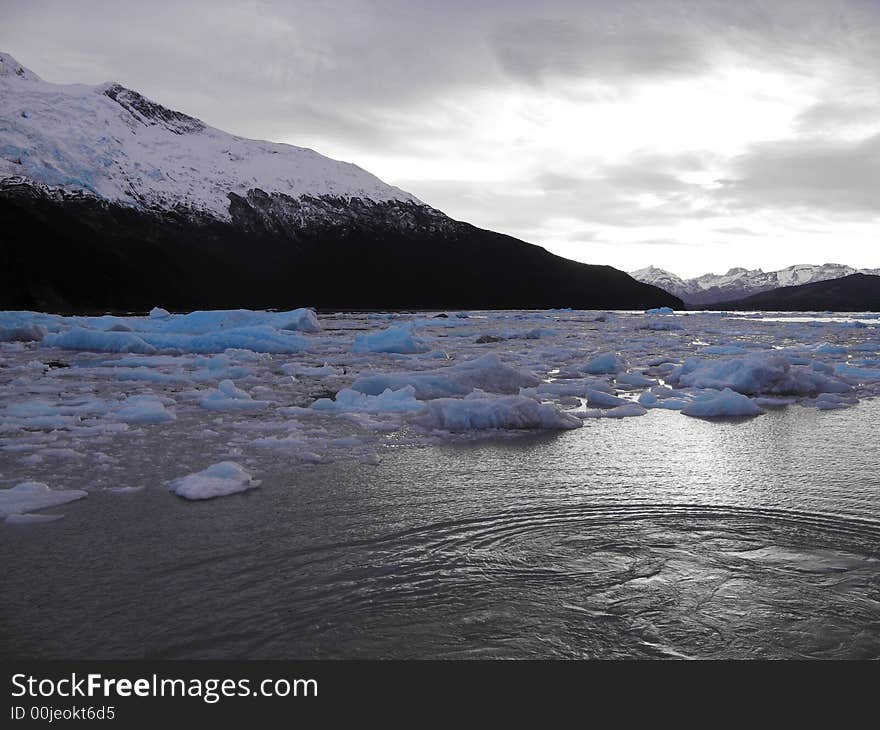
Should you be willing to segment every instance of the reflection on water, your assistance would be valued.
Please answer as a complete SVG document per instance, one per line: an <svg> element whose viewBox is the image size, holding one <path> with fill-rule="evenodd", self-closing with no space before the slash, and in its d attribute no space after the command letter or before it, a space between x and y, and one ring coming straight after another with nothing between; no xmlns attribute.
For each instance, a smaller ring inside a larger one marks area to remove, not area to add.
<svg viewBox="0 0 880 730"><path fill-rule="evenodd" d="M127 495L96 494L64 508L66 519L45 527L0 529L0 548L6 557L2 609L4 655L43 657L717 657L880 657L880 459L874 442L880 427L880 401L866 401L854 409L824 413L796 406L744 422L706 422L659 411L638 419L588 422L583 429L556 435L506 437L472 444L392 451L378 467L347 463L260 474L264 486L246 494L199 504L181 502L158 486Z"/></svg>

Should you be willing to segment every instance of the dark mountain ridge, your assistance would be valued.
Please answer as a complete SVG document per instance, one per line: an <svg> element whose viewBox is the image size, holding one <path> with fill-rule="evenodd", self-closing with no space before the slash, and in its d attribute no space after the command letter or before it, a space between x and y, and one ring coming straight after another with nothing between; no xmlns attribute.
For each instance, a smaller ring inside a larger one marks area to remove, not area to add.
<svg viewBox="0 0 880 730"><path fill-rule="evenodd" d="M682 307L679 299L610 267L581 264L554 255L537 246L453 220L428 207L405 201L382 201L303 196L299 198L253 189L245 196L230 194L230 222L186 210L146 209L118 204L85 194L45 189L21 181L0 186L0 266L0 304L1 308L77 311L139 311L160 304L170 309L315 307L325 309L484 309L569 307L587 309Z"/></svg>
<svg viewBox="0 0 880 730"><path fill-rule="evenodd" d="M716 303L707 308L714 310L765 311L844 311L849 312L872 311L880 311L880 276L857 273L845 277L770 290L732 301Z"/></svg>

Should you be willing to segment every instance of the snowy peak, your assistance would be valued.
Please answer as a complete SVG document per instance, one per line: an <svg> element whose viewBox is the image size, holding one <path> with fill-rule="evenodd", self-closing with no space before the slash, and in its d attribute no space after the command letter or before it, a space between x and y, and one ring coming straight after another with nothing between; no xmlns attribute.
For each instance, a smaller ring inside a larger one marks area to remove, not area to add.
<svg viewBox="0 0 880 730"><path fill-rule="evenodd" d="M629 273L632 277L639 281L657 286L671 293L678 291L684 291L687 287L686 283L679 277L672 273L653 266L648 267Z"/></svg>
<svg viewBox="0 0 880 730"><path fill-rule="evenodd" d="M166 107L116 82L93 86L46 83L7 54L0 54L0 185L12 181L92 195L119 204L153 210L187 210L229 221L230 195L244 196L256 189L293 198L334 198L385 203L392 201L424 206L416 197L386 183L353 164L333 160L306 148L241 138L216 129L187 114Z"/></svg>
<svg viewBox="0 0 880 730"><path fill-rule="evenodd" d="M681 279L676 275L672 273L651 265L649 266L630 273L634 276L638 275L643 276L650 276L675 279L681 281Z"/></svg>
<svg viewBox="0 0 880 730"><path fill-rule="evenodd" d="M703 305L738 299L754 294L779 288L837 279L856 273L876 274L878 270L857 270L846 265L828 263L820 265L802 264L790 266L778 271L765 272L761 269L750 270L742 267L731 268L726 274L708 274L685 280L653 265L630 273L637 280L657 286L678 296L690 305Z"/></svg>
<svg viewBox="0 0 880 730"><path fill-rule="evenodd" d="M845 277L859 272L855 269L845 265L830 263L819 265L796 265L774 272L779 286L792 286Z"/></svg>
<svg viewBox="0 0 880 730"><path fill-rule="evenodd" d="M10 55L6 53L0 52L0 78L9 78L27 81L43 81L39 76L22 65L14 58Z"/></svg>

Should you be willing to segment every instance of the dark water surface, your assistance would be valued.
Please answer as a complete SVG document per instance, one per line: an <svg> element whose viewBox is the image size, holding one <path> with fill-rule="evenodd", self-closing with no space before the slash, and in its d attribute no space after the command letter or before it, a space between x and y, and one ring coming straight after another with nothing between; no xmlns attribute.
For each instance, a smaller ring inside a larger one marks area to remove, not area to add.
<svg viewBox="0 0 880 730"><path fill-rule="evenodd" d="M132 494L92 493L87 499L48 511L67 515L63 520L45 525L0 526L3 577L0 601L2 655L39 658L606 657L880 657L880 401L866 401L855 408L827 413L795 406L744 422L707 422L655 410L649 417L589 422L580 430L551 435L528 435L440 447L390 449L379 466L345 462L261 473L262 487L243 494L196 504L169 494L144 461L146 489ZM162 451L146 440L140 447L160 465Z"/></svg>

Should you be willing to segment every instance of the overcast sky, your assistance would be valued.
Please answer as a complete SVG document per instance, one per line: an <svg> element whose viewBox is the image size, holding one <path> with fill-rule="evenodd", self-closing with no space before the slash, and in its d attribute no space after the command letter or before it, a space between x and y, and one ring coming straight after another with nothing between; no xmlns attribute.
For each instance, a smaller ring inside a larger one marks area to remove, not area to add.
<svg viewBox="0 0 880 730"><path fill-rule="evenodd" d="M774 269L794 263L836 262L880 268L880 0L714 1L474 0L182 2L0 0L0 47L49 81L95 83L114 80L235 134L311 147L328 156L354 162L454 217L538 243L571 258L630 270L654 264L688 276L740 266Z"/></svg>

